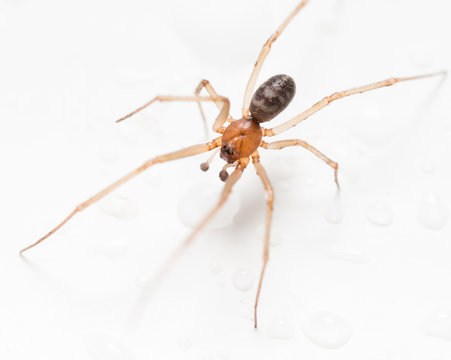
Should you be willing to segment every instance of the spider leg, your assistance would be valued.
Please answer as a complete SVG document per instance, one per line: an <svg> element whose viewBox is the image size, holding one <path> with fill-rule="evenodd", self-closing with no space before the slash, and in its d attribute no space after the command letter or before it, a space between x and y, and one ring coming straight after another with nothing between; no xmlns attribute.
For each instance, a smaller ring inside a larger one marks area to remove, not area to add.
<svg viewBox="0 0 451 360"><path fill-rule="evenodd" d="M64 220L48 233L37 241L21 250L20 253L22 253L37 245L54 233L66 223L71 218L77 213L83 210L129 180L142 172L151 166L155 164L187 157L206 152L218 147L221 146L221 138L218 138L208 143L195 145L173 152L163 155L161 155L149 160L136 169L132 171L115 182L111 185L97 193L86 201L77 206Z"/></svg>
<svg viewBox="0 0 451 360"><path fill-rule="evenodd" d="M250 115L249 111L249 107L255 86L257 79L264 61L269 52L271 48L272 43L278 38L288 24L294 17L308 2L308 0L302 0L297 6L289 15L279 27L270 37L266 42L263 47L254 66L253 70L247 84L244 97L243 104L242 113L243 117L248 118Z"/></svg>
<svg viewBox="0 0 451 360"><path fill-rule="evenodd" d="M325 97L311 107L295 117L271 129L263 129L264 136L274 136L290 129L331 103L336 100L349 96L384 87L393 85L399 82L424 78L440 75L446 75L446 70L438 72L408 77L401 77L397 78L393 77L385 80L370 84L346 90L334 93L332 95Z"/></svg>
<svg viewBox="0 0 451 360"><path fill-rule="evenodd" d="M229 175L227 179L219 200L215 208L209 213L206 216L201 222L193 231L189 236L185 242L186 243L190 243L194 238L206 225L214 216L225 203L231 191L233 186L240 178L244 170L247 166L250 158L240 158L238 163L233 172Z"/></svg>
<svg viewBox="0 0 451 360"><path fill-rule="evenodd" d="M311 145L304 141L297 139L287 140L276 141L271 143L267 143L262 141L261 147L268 149L278 150L290 146L301 146L308 150L321 159L326 162L329 166L333 168L334 172L334 179L338 189L340 189L338 178L338 163L332 160L322 153L317 149Z"/></svg>
<svg viewBox="0 0 451 360"><path fill-rule="evenodd" d="M219 96L210 97L194 96L164 96L160 95L155 97L140 107L128 114L117 120L116 122L120 122L134 115L152 104L157 101L163 102L172 101L191 101L199 103L201 101L209 101L218 102L223 104L217 117L213 125L213 131L220 133L224 131L223 125L229 117L230 102L227 97Z"/></svg>
<svg viewBox="0 0 451 360"><path fill-rule="evenodd" d="M194 92L194 96L199 96L200 93L203 88L205 88L211 97L218 97L218 95L211 84L208 80L203 79L196 88ZM200 111L204 126L205 130L205 132L208 136L208 131L206 118L203 110L200 101L197 101L198 106ZM215 101L216 106L220 112L223 106L223 102L219 101ZM232 116L228 115L227 121L231 122L233 121Z"/></svg>
<svg viewBox="0 0 451 360"><path fill-rule="evenodd" d="M135 326L141 317L140 315L145 308L149 299L174 265L193 241L196 236L206 225L209 222L225 203L234 185L240 178L249 161L249 158L242 158L239 161L235 169L227 179L219 199L215 206L204 218L199 224L181 244L172 252L158 271L145 285L134 305L128 318L127 323L127 327Z"/></svg>
<svg viewBox="0 0 451 360"><path fill-rule="evenodd" d="M266 172L260 162L258 151L252 155L253 164L256 169L257 174L262 181L266 192L267 200L266 224L265 231L264 247L263 258L263 264L261 270L255 302L254 309L254 327L257 328L257 311L260 294L264 275L269 257L269 245L271 222L272 218L273 206L274 195L273 194L273 188L266 173Z"/></svg>

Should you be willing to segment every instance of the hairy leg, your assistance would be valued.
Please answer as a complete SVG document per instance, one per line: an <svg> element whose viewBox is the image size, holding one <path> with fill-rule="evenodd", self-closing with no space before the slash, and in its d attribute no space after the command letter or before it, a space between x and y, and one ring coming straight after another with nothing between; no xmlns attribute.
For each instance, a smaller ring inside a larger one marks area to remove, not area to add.
<svg viewBox="0 0 451 360"><path fill-rule="evenodd" d="M258 175L262 181L266 192L267 198L266 227L265 225L264 251L263 254L263 263L260 275L254 308L254 327L257 328L257 311L262 285L264 275L269 257L269 244L271 224L273 208L273 199L274 201L273 189L266 172L260 162L258 153L252 155L253 164L256 169Z"/></svg>
<svg viewBox="0 0 451 360"><path fill-rule="evenodd" d="M334 169L334 179L336 184L338 188L340 188L338 180L338 163L332 160L322 153L317 149L306 142L298 139L291 140L282 140L270 143L262 142L261 147L268 149L272 149L277 150L282 149L286 147L293 146L300 146L308 150L321 159Z"/></svg>
<svg viewBox="0 0 451 360"><path fill-rule="evenodd" d="M190 101L199 103L201 101L208 101L219 102L223 104L217 117L213 125L213 129L215 132L222 133L223 131L223 125L229 117L230 101L225 97L221 96L213 97L191 96L164 96L160 95L155 97L140 107L130 113L119 119L115 122L120 122L132 116L146 108L152 104L157 101L163 102L172 101L185 101L190 102Z"/></svg>
<svg viewBox="0 0 451 360"><path fill-rule="evenodd" d="M203 88L205 88L211 97L217 98L219 96L218 95L211 84L208 80L203 79L196 88L194 92L194 96L199 96L200 93ZM200 101L197 101L199 109L203 122L205 130L206 135L208 134L207 121L203 110ZM223 104L221 101L215 101L217 108L221 111ZM227 121L231 122L233 121L230 115L228 115Z"/></svg>
<svg viewBox="0 0 451 360"><path fill-rule="evenodd" d="M158 156L146 162L136 169L132 171L115 182L113 184L102 190L84 202L79 205L59 224L47 234L34 243L21 250L20 253L22 253L37 245L53 234L67 222L71 218L77 213L83 210L129 180L155 164L187 157L206 152L218 147L221 146L221 138L218 138L208 143L196 145L177 151Z"/></svg>
<svg viewBox="0 0 451 360"><path fill-rule="evenodd" d="M393 85L400 82L424 78L441 75L446 75L446 70L438 72L415 76L407 77L401 77L397 78L393 77L388 79L371 84L338 92L324 98L305 111L293 118L271 129L264 129L263 132L264 136L274 136L290 129L331 103L336 100L349 96L384 87Z"/></svg>
<svg viewBox="0 0 451 360"><path fill-rule="evenodd" d="M266 42L263 47L261 51L255 64L249 80L246 87L243 103L242 114L245 118L250 117L249 108L251 100L257 79L264 61L270 50L273 42L277 40L280 35L288 24L294 17L308 2L308 0L302 0L297 6L289 15L285 20L279 27L270 37Z"/></svg>

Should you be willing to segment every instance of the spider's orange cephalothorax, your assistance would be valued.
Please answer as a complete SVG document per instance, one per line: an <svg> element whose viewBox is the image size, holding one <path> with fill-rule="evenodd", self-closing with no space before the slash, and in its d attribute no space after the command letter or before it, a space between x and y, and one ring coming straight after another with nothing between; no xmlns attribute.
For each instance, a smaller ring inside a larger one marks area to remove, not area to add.
<svg viewBox="0 0 451 360"><path fill-rule="evenodd" d="M262 136L261 125L251 118L242 118L231 123L225 130L222 137L222 145L220 154L221 158L230 163L232 163L241 158L250 156L257 149L261 142Z"/></svg>

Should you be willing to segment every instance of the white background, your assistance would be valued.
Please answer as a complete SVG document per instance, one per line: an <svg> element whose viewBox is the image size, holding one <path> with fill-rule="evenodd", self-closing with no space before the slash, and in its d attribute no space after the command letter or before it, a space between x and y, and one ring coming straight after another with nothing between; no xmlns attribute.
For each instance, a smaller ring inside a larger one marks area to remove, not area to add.
<svg viewBox="0 0 451 360"><path fill-rule="evenodd" d="M200 79L209 79L220 94L230 97L232 115L239 118L244 87L261 46L298 1L243 0L239 1L59 1L1 0L0 5L0 152L1 156L0 199L0 355L2 359L366 359L450 359L451 341L424 334L425 323L439 313L444 315L431 329L451 338L451 284L450 224L437 231L425 228L417 219L422 200L432 192L448 210L451 198L449 169L451 124L449 80L434 78L405 83L339 101L276 139L299 138L310 142L340 164L342 222L332 225L323 216L336 197L331 169L302 148L260 153L276 192L273 235L282 241L273 247L261 298L259 330L251 325L256 284L247 292L238 291L231 283L231 274L242 265L257 275L261 262L265 203L263 189L251 165L234 190L241 204L232 226L203 232L145 306L139 306L139 320L130 330L123 327L144 285L189 231L176 214L180 200L199 182L220 190L222 185L217 176L222 164L217 158L208 174L198 170L204 155L154 167L111 195L124 197L131 218L125 221L106 215L96 204L76 216L66 227L21 258L17 251L40 237L70 213L76 205L150 157L206 140L196 104L156 104L145 113L118 125L113 121L158 94L190 95ZM446 1L392 0L368 1L312 0L275 44L263 68L259 83L278 72L291 75L298 85L294 102L274 123L287 120L329 93L395 76L404 76L451 68L449 40L451 7ZM326 349L309 340L303 332L311 315L326 310L341 316L354 329L348 342L337 349ZM393 223L383 228L368 221L365 209L382 200L393 212ZM279 318L295 331L291 339L274 339L272 333ZM359 263L331 258L344 252L354 254ZM218 275L209 271L212 261L222 268ZM215 115L214 107L205 106L211 123Z"/></svg>

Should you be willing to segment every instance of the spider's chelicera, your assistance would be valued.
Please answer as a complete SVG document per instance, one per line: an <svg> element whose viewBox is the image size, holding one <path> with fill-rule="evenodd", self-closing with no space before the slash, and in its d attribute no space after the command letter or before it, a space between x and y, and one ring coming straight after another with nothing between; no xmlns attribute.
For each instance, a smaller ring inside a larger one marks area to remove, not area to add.
<svg viewBox="0 0 451 360"><path fill-rule="evenodd" d="M263 63L273 44L296 14L307 4L308 0L302 0L265 43L255 64L245 91L241 118L235 121L229 113L230 103L226 97L218 95L211 84L206 80L202 80L196 88L193 96L158 96L117 121L123 121L157 101L182 101L197 102L205 123L205 119L200 102L212 102L218 107L219 113L213 125L213 131L221 135L208 143L195 145L187 148L152 158L114 183L79 205L59 224L47 234L34 243L21 250L21 253L39 244L55 232L77 213L89 206L132 178L155 164L187 157L217 149L207 161L201 164L201 170L207 171L219 148L221 158L227 162L219 175L221 180L225 182L224 188L215 207L202 221L176 250L167 263L170 264L192 241L196 235L210 220L226 201L234 185L240 178L251 160L264 186L267 197L267 207L263 259L254 307L254 326L257 327L257 308L264 274L269 256L269 239L273 207L273 189L265 170L261 164L258 149L260 148L277 150L292 146L300 146L309 151L327 163L334 171L335 182L338 188L338 180L337 176L338 164L323 154L313 146L300 139L281 140L273 142L266 142L262 138L277 135L290 129L336 100L352 95L395 84L399 82L429 77L437 75L444 75L446 71L407 77L394 77L367 85L337 92L325 97L303 112L273 128L263 128L260 124L270 121L285 109L294 97L295 91L295 83L292 78L286 75L275 75L259 86L254 94L255 85ZM199 96L202 89L206 90L210 96ZM234 168L229 176L226 169Z"/></svg>

